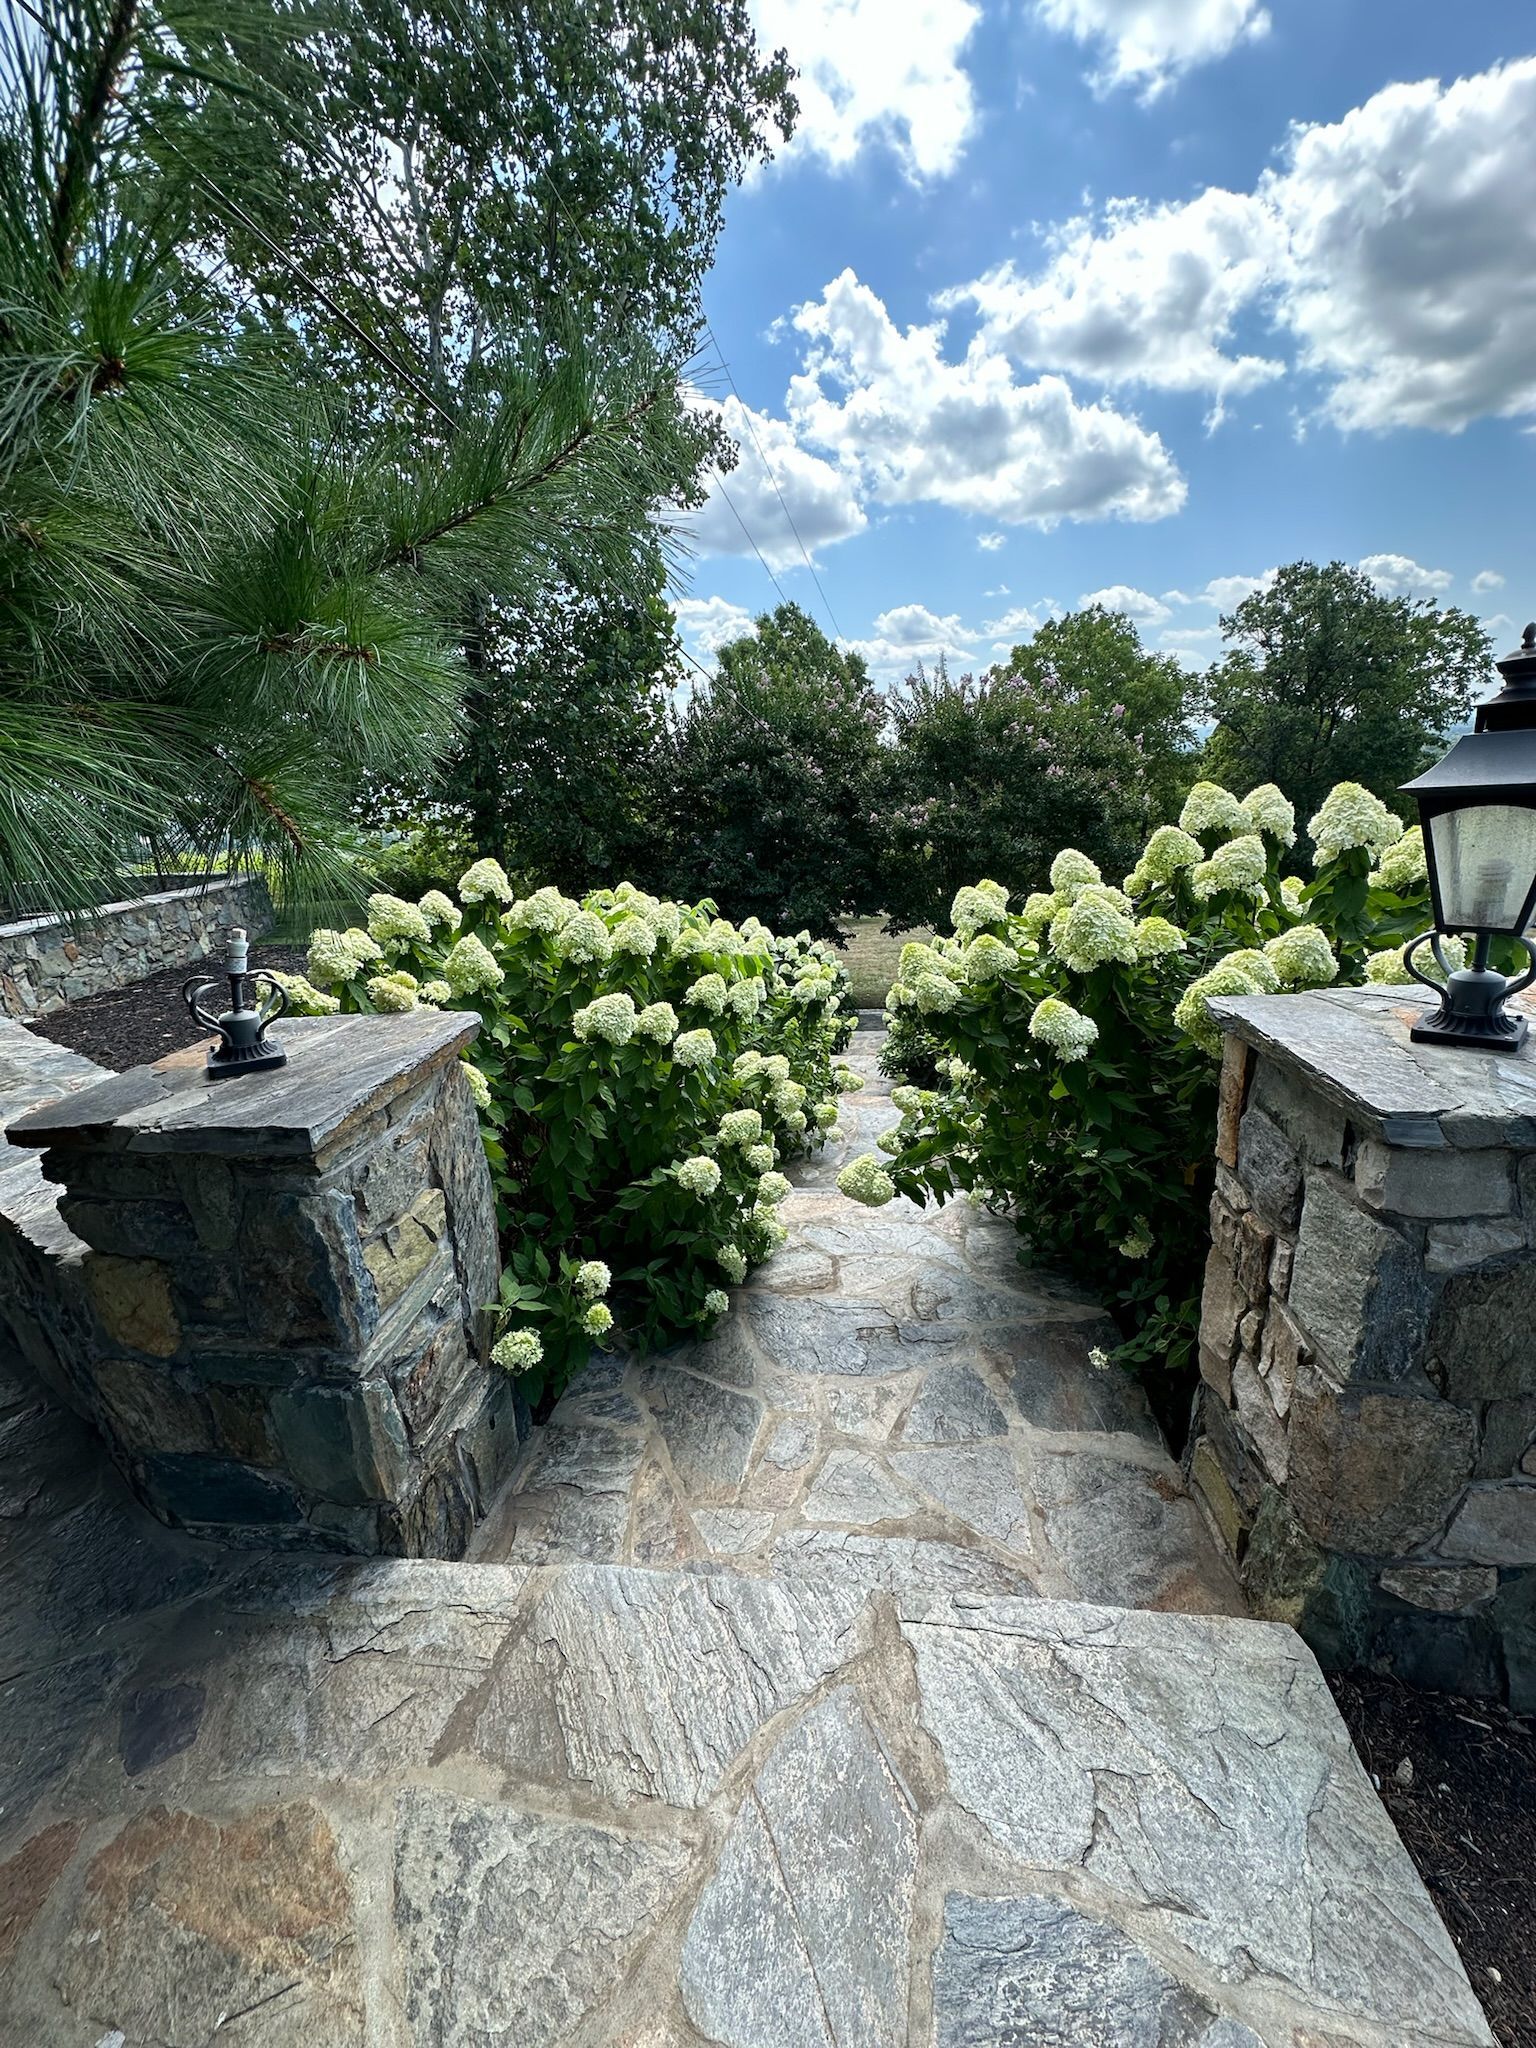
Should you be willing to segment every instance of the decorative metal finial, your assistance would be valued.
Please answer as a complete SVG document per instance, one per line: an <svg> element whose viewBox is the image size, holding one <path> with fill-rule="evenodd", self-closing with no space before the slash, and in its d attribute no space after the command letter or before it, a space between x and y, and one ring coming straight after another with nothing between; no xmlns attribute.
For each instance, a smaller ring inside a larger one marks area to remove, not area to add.
<svg viewBox="0 0 1536 2048"><path fill-rule="evenodd" d="M219 1043L210 1049L205 1067L209 1080L284 1066L287 1054L279 1042L266 1036L268 1027L287 1007L287 997L274 976L265 970L249 971L247 931L236 926L228 932L223 964L231 995L231 1009L215 1017L203 1005L204 997L219 987L218 979L192 977L183 985L183 998L194 1020L219 1035ZM250 1003L251 989L259 987L260 995L254 1007Z"/></svg>
<svg viewBox="0 0 1536 2048"><path fill-rule="evenodd" d="M1536 651L1536 620L1525 627L1522 637L1521 647L1527 652Z"/></svg>

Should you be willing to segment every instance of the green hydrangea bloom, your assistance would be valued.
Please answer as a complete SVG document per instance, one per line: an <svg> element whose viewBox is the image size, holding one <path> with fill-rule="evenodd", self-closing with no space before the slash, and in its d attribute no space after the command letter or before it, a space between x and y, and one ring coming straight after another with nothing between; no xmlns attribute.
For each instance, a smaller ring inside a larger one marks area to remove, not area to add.
<svg viewBox="0 0 1536 2048"><path fill-rule="evenodd" d="M1050 871L1051 890L1060 899L1070 905L1085 888L1101 884L1102 876L1098 865L1077 849L1068 847L1059 852L1053 861Z"/></svg>
<svg viewBox="0 0 1536 2048"><path fill-rule="evenodd" d="M1213 1056L1220 1056L1222 1034L1209 1008L1209 999L1218 996L1252 995L1265 992L1253 975L1229 958L1190 984L1174 1011L1174 1024L1205 1051Z"/></svg>
<svg viewBox="0 0 1536 2048"><path fill-rule="evenodd" d="M748 1147L756 1144L762 1136L762 1117L756 1109L746 1108L729 1112L721 1119L718 1134L721 1143L730 1146Z"/></svg>
<svg viewBox="0 0 1536 2048"><path fill-rule="evenodd" d="M504 979L504 971L478 936L471 934L456 940L444 963L444 976L454 994L461 996L488 991L500 985Z"/></svg>
<svg viewBox="0 0 1536 2048"><path fill-rule="evenodd" d="M476 1065L466 1060L460 1060L459 1066L468 1086L471 1097L478 1110L490 1110L492 1100L490 1087L487 1077Z"/></svg>
<svg viewBox="0 0 1536 2048"><path fill-rule="evenodd" d="M683 1160L673 1170L674 1178L680 1186L700 1199L712 1197L720 1187L722 1175L718 1162L705 1155L699 1155Z"/></svg>
<svg viewBox="0 0 1536 2048"><path fill-rule="evenodd" d="M1315 844L1314 863L1320 867L1348 850L1364 848L1377 859L1404 834L1401 822L1380 799L1358 783L1346 781L1335 785L1309 823L1308 830Z"/></svg>
<svg viewBox="0 0 1536 2048"><path fill-rule="evenodd" d="M1251 790L1242 801L1242 807L1248 813L1255 831L1276 839L1283 848L1295 845L1295 808L1276 784L1264 783Z"/></svg>
<svg viewBox="0 0 1536 2048"><path fill-rule="evenodd" d="M528 898L514 902L506 921L510 926L549 934L557 931L579 912L579 906L551 885L539 889Z"/></svg>
<svg viewBox="0 0 1536 2048"><path fill-rule="evenodd" d="M600 996L574 1013L572 1020L573 1033L581 1040L601 1039L615 1046L623 1046L630 1041L636 1028L637 1016L633 1000L627 993L616 992Z"/></svg>
<svg viewBox="0 0 1536 2048"><path fill-rule="evenodd" d="M1085 1058L1099 1036L1097 1022L1059 999L1049 996L1033 1012L1029 1025L1030 1035L1051 1048L1067 1063Z"/></svg>
<svg viewBox="0 0 1536 2048"><path fill-rule="evenodd" d="M612 944L607 927L601 918L594 913L581 910L565 922L555 935L555 949L565 960L578 964L600 964L611 956Z"/></svg>
<svg viewBox="0 0 1536 2048"><path fill-rule="evenodd" d="M420 900L418 908L430 927L442 925L451 930L457 930L462 922L462 912L443 891L429 890Z"/></svg>
<svg viewBox="0 0 1536 2048"><path fill-rule="evenodd" d="M806 1099L806 1091L802 1084L789 1080L775 1083L770 1095L771 1106L780 1118L789 1118L802 1108Z"/></svg>
<svg viewBox="0 0 1536 2048"><path fill-rule="evenodd" d="M761 976L752 976L731 982L727 995L727 1003L730 1010L737 1017L749 1020L756 1016L766 996L766 986Z"/></svg>
<svg viewBox="0 0 1536 2048"><path fill-rule="evenodd" d="M1409 893L1427 882L1427 867L1422 828L1415 825L1385 850L1381 858L1380 866L1370 877L1372 885L1400 893Z"/></svg>
<svg viewBox="0 0 1536 2048"><path fill-rule="evenodd" d="M688 1006L699 1008L714 1016L721 1016L726 1006L726 985L722 975L711 972L692 982L683 999Z"/></svg>
<svg viewBox="0 0 1536 2048"><path fill-rule="evenodd" d="M1324 986L1337 980L1339 963L1325 933L1316 924L1300 924L1269 940L1263 948L1284 987L1298 989Z"/></svg>
<svg viewBox="0 0 1536 2048"><path fill-rule="evenodd" d="M913 992L918 1010L925 1015L946 1013L954 1008L959 998L955 984L940 973L925 973L918 978Z"/></svg>
<svg viewBox="0 0 1536 2048"><path fill-rule="evenodd" d="M706 1293L703 1303L703 1313L706 1318L714 1320L724 1316L729 1312L730 1304L728 1295L721 1289L711 1289Z"/></svg>
<svg viewBox="0 0 1536 2048"><path fill-rule="evenodd" d="M1135 926L1133 934L1138 957L1144 960L1156 960L1187 950L1187 936L1181 929L1168 920L1159 916L1152 916L1139 921Z"/></svg>
<svg viewBox="0 0 1536 2048"><path fill-rule="evenodd" d="M637 1035L661 1044L669 1044L677 1035L679 1022L676 1012L668 1002L654 1002L641 1010L636 1020L635 1030Z"/></svg>
<svg viewBox="0 0 1536 2048"><path fill-rule="evenodd" d="M745 1253L735 1244L727 1244L718 1248L714 1255L715 1261L733 1283L740 1284L745 1280L748 1264Z"/></svg>
<svg viewBox="0 0 1536 2048"><path fill-rule="evenodd" d="M1138 864L1153 882L1168 883L1181 871L1197 866L1204 858L1203 846L1191 833L1179 826L1166 825L1156 829L1152 834Z"/></svg>
<svg viewBox="0 0 1536 2048"><path fill-rule="evenodd" d="M303 976L274 971L271 978L282 988L287 999L287 1013L296 1016L321 1016L339 1013L340 999L317 989Z"/></svg>
<svg viewBox="0 0 1536 2048"><path fill-rule="evenodd" d="M490 1352L492 1361L509 1372L524 1372L539 1364L543 1357L543 1345L537 1333L528 1329L520 1329L508 1333L499 1339Z"/></svg>
<svg viewBox="0 0 1536 2048"><path fill-rule="evenodd" d="M777 1172L769 1172L761 1177L758 1185L757 1196L759 1201L777 1206L787 1199L791 1191L791 1185L786 1176Z"/></svg>
<svg viewBox="0 0 1536 2048"><path fill-rule="evenodd" d="M586 1309L582 1317L582 1328L586 1334L595 1338L600 1338L608 1334L613 1328L614 1318L611 1310L604 1302L595 1302Z"/></svg>
<svg viewBox="0 0 1536 2048"><path fill-rule="evenodd" d="M378 1013L404 1013L418 1007L418 983L414 977L404 972L370 978L366 985L368 994Z"/></svg>
<svg viewBox="0 0 1536 2048"><path fill-rule="evenodd" d="M1051 950L1073 971L1084 973L1113 960L1131 965L1138 958L1134 927L1127 902L1121 892L1105 889L1101 884L1085 886L1070 904L1051 924L1049 938Z"/></svg>
<svg viewBox="0 0 1536 2048"><path fill-rule="evenodd" d="M578 1295L584 1299L593 1300L608 1294L612 1281L611 1269L604 1261L590 1260L580 1264L575 1275L573 1284Z"/></svg>
<svg viewBox="0 0 1536 2048"><path fill-rule="evenodd" d="M951 905L951 922L957 935L968 937L984 927L1001 921L1006 915L1009 892L997 883L985 880L972 887L962 887L956 894Z"/></svg>
<svg viewBox="0 0 1536 2048"><path fill-rule="evenodd" d="M378 892L368 896L368 932L382 946L393 944L431 944L432 930L429 921L418 907L388 893Z"/></svg>
<svg viewBox="0 0 1536 2048"><path fill-rule="evenodd" d="M825 1132L830 1132L837 1124L840 1111L838 1102L834 1100L824 1100L814 1105L812 1112L813 1119L818 1128Z"/></svg>
<svg viewBox="0 0 1536 2048"><path fill-rule="evenodd" d="M432 979L422 984L419 993L422 1002L439 1007L445 1006L452 1001L453 992L447 981L440 979Z"/></svg>
<svg viewBox="0 0 1536 2048"><path fill-rule="evenodd" d="M1051 893L1035 892L1029 895L1017 920L1018 929L1026 939L1038 939L1050 924L1067 906L1066 900Z"/></svg>
<svg viewBox="0 0 1536 2048"><path fill-rule="evenodd" d="M839 1173L836 1184L841 1193L864 1206L875 1207L884 1206L894 1199L896 1192L895 1183L874 1154L865 1154L854 1160Z"/></svg>
<svg viewBox="0 0 1536 2048"><path fill-rule="evenodd" d="M1196 838L1218 833L1228 837L1252 832L1252 821L1244 806L1231 791L1210 781L1198 781L1191 790L1180 815L1179 826L1184 833Z"/></svg>
<svg viewBox="0 0 1536 2048"><path fill-rule="evenodd" d="M790 1080L790 1064L786 1055L775 1054L763 1058L762 1071L768 1082L777 1085Z"/></svg>
<svg viewBox="0 0 1536 2048"><path fill-rule="evenodd" d="M651 924L639 915L629 914L620 918L611 931L610 940L613 953L648 958L654 954L658 941L656 932Z"/></svg>
<svg viewBox="0 0 1536 2048"><path fill-rule="evenodd" d="M502 866L492 858L482 858L473 863L459 879L458 892L463 902L471 903L491 900L509 907L515 900L515 894Z"/></svg>
<svg viewBox="0 0 1536 2048"><path fill-rule="evenodd" d="M1240 949L1224 957L1222 964L1234 966L1250 977L1261 993L1277 993L1280 987L1280 977L1276 966L1265 951L1254 949Z"/></svg>
<svg viewBox="0 0 1536 2048"><path fill-rule="evenodd" d="M1411 986L1413 979L1406 966L1400 949L1391 947L1370 954L1365 961L1365 978L1368 983L1381 986Z"/></svg>
<svg viewBox="0 0 1536 2048"><path fill-rule="evenodd" d="M745 1165L749 1171L760 1175L771 1169L775 1162L775 1152L772 1144L760 1144L748 1147L743 1156Z"/></svg>
<svg viewBox="0 0 1536 2048"><path fill-rule="evenodd" d="M1016 950L991 934L983 933L972 939L965 948L961 963L966 980L973 982L983 982L995 979L1018 965L1019 956Z"/></svg>
<svg viewBox="0 0 1536 2048"><path fill-rule="evenodd" d="M1209 860L1203 862L1191 872L1191 885L1197 897L1204 899L1220 892L1261 893L1267 869L1267 857L1262 838L1255 834L1243 834L1218 847Z"/></svg>

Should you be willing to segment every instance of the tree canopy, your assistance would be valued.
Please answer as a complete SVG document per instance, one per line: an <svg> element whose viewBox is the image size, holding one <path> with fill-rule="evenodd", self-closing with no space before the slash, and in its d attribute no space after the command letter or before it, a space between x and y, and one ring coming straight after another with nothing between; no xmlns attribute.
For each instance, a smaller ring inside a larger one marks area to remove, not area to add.
<svg viewBox="0 0 1536 2048"><path fill-rule="evenodd" d="M1285 789L1305 822L1338 780L1356 780L1408 815L1396 790L1447 744L1450 734L1491 680L1491 642L1477 619L1459 609L1383 595L1363 573L1337 561L1321 566L1302 560L1281 570L1270 587L1253 593L1220 621L1229 650L1207 675L1203 696L1214 727L1205 751L1205 773L1238 790L1269 781Z"/></svg>

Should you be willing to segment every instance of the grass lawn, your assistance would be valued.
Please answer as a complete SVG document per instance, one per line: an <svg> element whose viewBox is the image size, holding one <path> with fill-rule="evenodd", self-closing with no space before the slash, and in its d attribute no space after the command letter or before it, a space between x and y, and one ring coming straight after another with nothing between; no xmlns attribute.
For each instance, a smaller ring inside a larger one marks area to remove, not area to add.
<svg viewBox="0 0 1536 2048"><path fill-rule="evenodd" d="M934 935L927 928L913 928L893 937L884 932L882 919L877 917L849 921L847 928L850 932L849 944L843 949L843 961L852 981L854 1002L861 1010L882 1008L888 988L896 978L900 953L904 944L914 940L926 942Z"/></svg>

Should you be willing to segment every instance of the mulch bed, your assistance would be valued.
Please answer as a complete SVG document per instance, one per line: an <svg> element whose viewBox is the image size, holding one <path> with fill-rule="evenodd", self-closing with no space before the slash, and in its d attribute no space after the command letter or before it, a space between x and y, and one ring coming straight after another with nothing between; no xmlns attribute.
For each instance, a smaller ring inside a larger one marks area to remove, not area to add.
<svg viewBox="0 0 1536 2048"><path fill-rule="evenodd" d="M1536 1725L1500 1707L1412 1689L1393 1678L1364 1673L1331 1674L1328 1682L1354 1742L1461 1955L1470 1980L1502 2048L1536 2048Z"/></svg>
<svg viewBox="0 0 1536 2048"><path fill-rule="evenodd" d="M217 963L209 960L198 967L182 967L158 973L140 982L84 998L31 1023L32 1030L115 1071L151 1063L172 1052L207 1040L209 1034L191 1018L180 995L183 985L195 972L212 978L218 973ZM257 943L251 950L252 967L302 973L305 960L305 948ZM225 1000L209 1005L216 1012L229 1006Z"/></svg>

